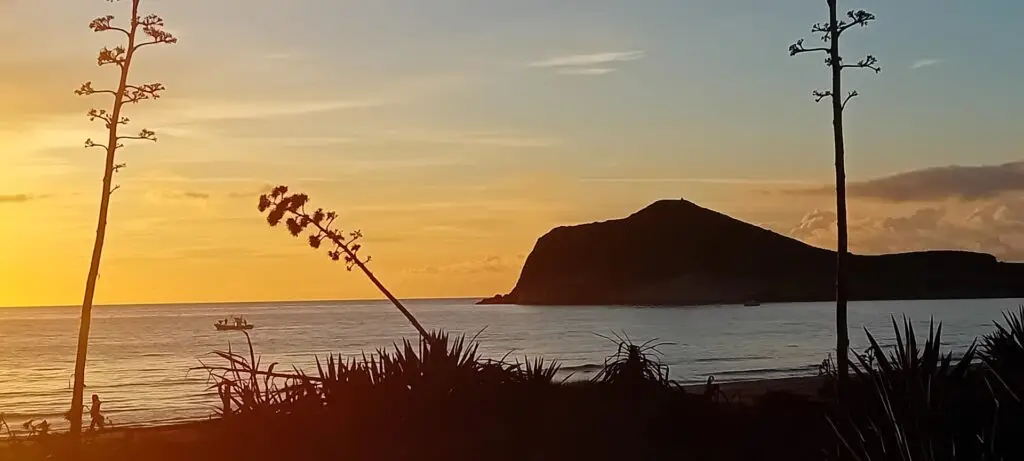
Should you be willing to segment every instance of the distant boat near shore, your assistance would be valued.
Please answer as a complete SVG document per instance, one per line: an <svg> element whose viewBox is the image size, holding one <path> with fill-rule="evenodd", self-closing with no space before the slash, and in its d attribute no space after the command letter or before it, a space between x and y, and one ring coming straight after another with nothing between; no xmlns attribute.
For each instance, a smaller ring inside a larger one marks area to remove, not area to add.
<svg viewBox="0 0 1024 461"><path fill-rule="evenodd" d="M755 300L749 300L744 303L744 306L751 307L756 307L761 305L761 303Z"/></svg>
<svg viewBox="0 0 1024 461"><path fill-rule="evenodd" d="M239 331L250 330L254 328L254 325L250 323L242 316L235 316L230 319L225 318L214 324L215 328L219 331Z"/></svg>

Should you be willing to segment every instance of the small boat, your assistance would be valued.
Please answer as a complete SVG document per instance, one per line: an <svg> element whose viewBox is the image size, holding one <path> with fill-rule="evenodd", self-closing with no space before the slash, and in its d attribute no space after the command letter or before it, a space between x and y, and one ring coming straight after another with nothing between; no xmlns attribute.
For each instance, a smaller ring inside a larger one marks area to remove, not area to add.
<svg viewBox="0 0 1024 461"><path fill-rule="evenodd" d="M219 331L246 330L254 329L254 325L249 323L243 316L235 316L230 319L223 319L214 324L215 328Z"/></svg>
<svg viewBox="0 0 1024 461"><path fill-rule="evenodd" d="M759 302L755 300L751 300L744 303L744 306L749 307L756 307L761 305L760 302Z"/></svg>

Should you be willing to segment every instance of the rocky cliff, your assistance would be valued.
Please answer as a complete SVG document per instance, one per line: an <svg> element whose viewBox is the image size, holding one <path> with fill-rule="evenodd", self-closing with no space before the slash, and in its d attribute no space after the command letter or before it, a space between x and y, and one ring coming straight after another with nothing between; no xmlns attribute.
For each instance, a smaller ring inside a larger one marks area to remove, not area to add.
<svg viewBox="0 0 1024 461"><path fill-rule="evenodd" d="M661 200L624 219L557 228L540 238L526 260L518 282L510 293L483 300L484 304L565 305L688 305L741 303L752 299L762 302L802 302L834 300L835 253L796 240L701 207L684 200ZM1024 265L999 262L993 255L956 251L934 251L873 256L852 255L850 259L850 298L854 300L1024 297Z"/></svg>

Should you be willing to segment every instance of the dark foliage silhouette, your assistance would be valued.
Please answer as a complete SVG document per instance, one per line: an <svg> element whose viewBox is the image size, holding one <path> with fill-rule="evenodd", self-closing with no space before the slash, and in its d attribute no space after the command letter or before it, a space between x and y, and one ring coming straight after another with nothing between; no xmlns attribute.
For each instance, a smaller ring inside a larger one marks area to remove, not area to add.
<svg viewBox="0 0 1024 461"><path fill-rule="evenodd" d="M106 230L111 194L120 187L113 184L113 175L125 167L126 163L118 163L116 154L126 140L156 141L155 132L144 128L135 135L119 135L119 128L130 123L130 119L123 115L124 105L159 98L165 87L160 83L132 84L128 81L135 54L142 48L152 45L177 43L177 39L163 29L164 21L157 15L140 16L139 8L141 0L131 0L131 18L126 28L113 25L114 16L108 15L94 19L88 27L95 32L114 32L123 36L127 43L110 48L105 47L98 53L97 62L99 67L114 66L119 70L119 81L115 89L95 89L89 80L74 92L81 96L101 94L112 96L110 109L90 109L87 115L91 121L102 121L107 131L106 143L98 143L89 138L85 142L85 148L99 148L105 150L105 164L96 234L83 300L74 377L74 385L71 409L68 415L71 426L71 436L77 436L81 433L85 369L93 303L99 272Z"/></svg>
<svg viewBox="0 0 1024 461"><path fill-rule="evenodd" d="M894 342L891 348L883 347L870 332L866 332L870 345L863 354L855 354L854 375L829 420L840 441L839 459L862 460L898 460L1011 459L1012 447L996 446L1001 432L1014 426L999 427L998 402L989 386L985 370L976 365L977 349L973 344L955 358L951 352L941 353L941 325L930 324L928 334L923 345L919 344L913 326L905 317L902 328L892 319Z"/></svg>
<svg viewBox="0 0 1024 461"><path fill-rule="evenodd" d="M826 54L825 65L830 68L832 77L831 88L827 90L814 90L812 94L817 103L828 97L832 103L836 182L837 222L838 228L836 270L836 281L837 353L838 371L841 383L848 377L849 361L849 342L847 320L847 274L848 236L846 194L845 147L843 125L843 113L847 105L858 93L854 90L843 96L842 74L845 69L868 69L877 72L881 71L876 58L870 55L855 63L845 63L840 53L840 40L844 33L853 27L864 27L876 19L874 14L861 10L847 12L847 19L840 19L838 12L838 0L826 0L829 8L829 18L827 22L813 24L811 32L818 35L828 46L820 47L805 47L803 38L789 47L790 56L806 53L822 53Z"/></svg>
<svg viewBox="0 0 1024 461"><path fill-rule="evenodd" d="M210 447L209 458L248 459L322 459L334 456L361 459L555 459L616 459L690 455L702 459L768 459L785 446L789 453L813 453L819 440L826 438L820 405L806 400L781 398L751 405L723 404L690 394L668 379L667 368L654 358L654 342L639 345L617 338L607 373L600 379L577 382L556 381L557 366L538 359L512 363L482 358L475 340L434 332L417 346L406 340L388 349L353 357L331 356L317 360L316 373L276 371L276 364L263 365L249 343L249 353L215 352L220 364L203 364L198 369L211 373L212 386L229 405L217 411L227 416L216 437L239 437L254 443L226 452ZM793 420L776 428L760 425L766 418ZM736 437L745 442L721 447L721 441ZM528 447L513 448L523 440L531 440ZM794 440L804 440L803 447L794 447Z"/></svg>
<svg viewBox="0 0 1024 461"><path fill-rule="evenodd" d="M660 354L658 347L669 343L659 343L655 340L650 340L640 344L635 344L626 335L615 335L614 339L605 337L617 345L615 354L607 358L602 369L593 379L597 382L620 387L636 391L648 390L652 388L666 388L676 386L669 376L669 368L658 359Z"/></svg>
<svg viewBox="0 0 1024 461"><path fill-rule="evenodd" d="M311 213L306 211L305 205L310 201L308 195L299 193L289 194L288 186L277 186L268 194L260 195L258 208L261 213L265 212L267 221L272 228L283 222L291 235L297 237L306 233L310 248L319 249L326 243L329 249L327 253L332 260L345 262L347 270L358 268L363 272L383 295L407 318L423 339L431 337L414 316L382 283L367 267L370 258L361 259L359 253L363 245L357 242L362 238L362 233L359 229L347 233L334 227L338 213L319 208Z"/></svg>
<svg viewBox="0 0 1024 461"><path fill-rule="evenodd" d="M1019 400L1021 396L1018 392L1024 389L1024 306L1020 306L1016 312L1004 313L1004 323L995 322L996 330L984 336L981 347L981 356L1002 383L1013 393L1013 397Z"/></svg>
<svg viewBox="0 0 1024 461"><path fill-rule="evenodd" d="M435 332L417 342L402 341L389 348L354 356L328 356L318 360L314 374L264 363L247 339L248 350L216 352L217 363L200 363L221 398L221 420L196 426L185 443L154 437L146 441L115 437L91 439L82 459L196 459L200 460L341 459L553 459L859 460L1021 460L1022 411L998 387L987 367L978 365L974 346L955 356L941 348L941 325L932 325L922 342L907 319L899 326L893 318L893 335L883 341L868 333L869 348L854 357L851 380L839 401L831 384L823 388L818 401L807 395L770 392L754 398L730 400L708 399L718 391L711 379L703 395L690 393L667 378L667 367L658 361L651 341L645 345L617 337L603 378L573 382L555 381L556 369L538 359L512 363L482 357L475 339ZM15 459L45 459L59 446L37 426L0 454L13 453ZM826 365L824 382L836 382L836 369Z"/></svg>
<svg viewBox="0 0 1024 461"><path fill-rule="evenodd" d="M1024 434L1024 306L1020 306L1016 311L1004 313L1004 323L996 323L996 329L982 338L980 354L991 374L991 386L999 404L997 417L1000 422L998 434L997 446L1001 452L1011 453L1007 459L1024 459L1024 442L1018 434Z"/></svg>

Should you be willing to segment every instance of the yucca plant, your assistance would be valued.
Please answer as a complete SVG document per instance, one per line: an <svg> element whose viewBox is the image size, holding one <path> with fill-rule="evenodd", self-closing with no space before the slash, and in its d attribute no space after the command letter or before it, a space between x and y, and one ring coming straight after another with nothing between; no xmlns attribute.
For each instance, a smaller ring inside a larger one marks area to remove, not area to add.
<svg viewBox="0 0 1024 461"><path fill-rule="evenodd" d="M322 361L317 359L317 374L311 376L297 369L284 373L275 371L277 362L263 368L247 334L248 356L235 352L229 347L227 351L215 351L213 355L227 363L220 365L202 363L194 369L208 372L213 382L210 388L217 390L222 402L221 415L231 415L237 413L279 414L293 412L300 404L307 410L352 402L352 397L366 397L377 391L393 399L408 399L412 396L430 398L446 396L481 386L518 383L557 372L557 366L543 367L543 361L537 361L530 372L521 372L517 366L484 359L479 355L477 342L462 335L453 337L444 332L433 332L415 344L407 339L395 344L393 350L379 349L374 353L356 358L329 356Z"/></svg>
<svg viewBox="0 0 1024 461"><path fill-rule="evenodd" d="M888 351L865 329L870 345L864 354L855 354L856 361L852 366L856 378L841 394L841 409L829 419L838 436L841 448L840 458L866 461L897 460L905 461L922 460L985 459L994 453L993 422L993 401L984 384L984 378L973 364L977 347L973 344L956 360L950 352L943 354L941 350L941 324L930 322L928 335L922 347L918 341L912 324L904 317L902 330L892 317L895 345Z"/></svg>
<svg viewBox="0 0 1024 461"><path fill-rule="evenodd" d="M998 429L1000 452L1005 454L1007 459L1024 459L1024 442L1019 435L1024 433L1024 306L1020 306L1015 312L1004 312L1004 324L996 322L994 331L984 336L982 341L981 354L991 376L993 392L999 402L998 415L1000 423Z"/></svg>
<svg viewBox="0 0 1024 461"><path fill-rule="evenodd" d="M561 367L560 363L556 361L550 361L546 362L542 357L538 357L532 360L525 358L521 364L517 361L513 368L518 374L520 382L535 385L547 385L552 384ZM561 383L566 381L572 376L570 375L562 379Z"/></svg>
<svg viewBox="0 0 1024 461"><path fill-rule="evenodd" d="M616 353L607 358L602 369L594 378L595 382L632 389L653 387L670 388L675 384L670 378L668 366L662 363L659 358L661 354L658 348L670 343L658 343L656 338L640 344L635 344L628 336L615 334L614 339L602 336L617 345Z"/></svg>
<svg viewBox="0 0 1024 461"><path fill-rule="evenodd" d="M262 358L256 355L248 333L243 331L248 348L248 356L233 351L229 343L228 351L214 351L213 355L227 363L223 365L208 365L200 360L200 366L192 369L206 371L212 382L210 389L218 392L222 407L216 411L222 416L245 413L264 414L272 414L290 411L299 401L304 401L315 393L314 383L317 379L306 375L296 369L289 373L276 372L277 363L272 363L264 368L262 364Z"/></svg>
<svg viewBox="0 0 1024 461"><path fill-rule="evenodd" d="M1003 386L1015 400L1019 401L1024 391L1024 304L1015 312L1007 312L1003 314L1005 324L995 323L996 330L984 336L981 349L981 356Z"/></svg>

